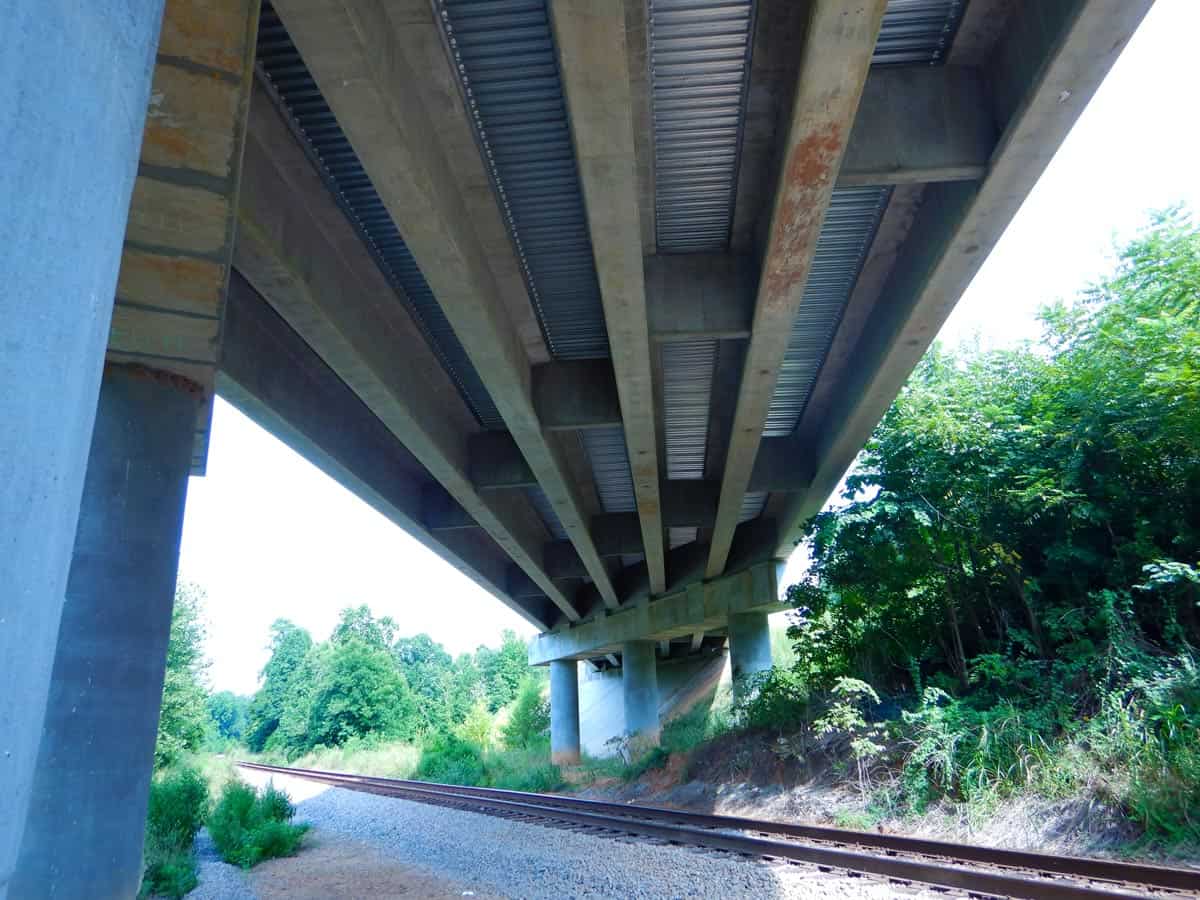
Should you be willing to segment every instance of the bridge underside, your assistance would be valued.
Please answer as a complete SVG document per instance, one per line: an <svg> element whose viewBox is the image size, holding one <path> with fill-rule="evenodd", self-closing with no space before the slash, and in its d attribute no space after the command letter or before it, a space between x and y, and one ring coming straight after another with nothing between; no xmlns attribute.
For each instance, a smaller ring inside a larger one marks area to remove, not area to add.
<svg viewBox="0 0 1200 900"><path fill-rule="evenodd" d="M17 599L0 632L0 667L25 689L0 698L0 727L14 736L4 786L17 805L0 832L0 893L53 883L63 894L136 890L138 849L123 836L60 827L120 795L136 819L144 805L186 478L204 472L212 397L219 392L538 628L530 660L551 665L556 758L579 753L579 663L623 670L625 728L651 742L658 730L657 659L706 655L728 643L736 682L770 663L765 614L779 607L778 566L840 479L1124 46L1151 0L603 0L225 0L128 0L101 28L34 0L17 0L13 23L23 37L1 94L16 116L14 158L4 177L3 274L25 302L5 312L3 373L24 388L0 399L0 516L24 528L2 551L0 579ZM81 746L131 776L114 789L63 762ZM121 667L131 656L149 661L136 679ZM62 867L85 842L96 855ZM138 744L134 766L121 756L129 739ZM89 881L101 859L108 882ZM79 777L46 781L65 766Z"/></svg>

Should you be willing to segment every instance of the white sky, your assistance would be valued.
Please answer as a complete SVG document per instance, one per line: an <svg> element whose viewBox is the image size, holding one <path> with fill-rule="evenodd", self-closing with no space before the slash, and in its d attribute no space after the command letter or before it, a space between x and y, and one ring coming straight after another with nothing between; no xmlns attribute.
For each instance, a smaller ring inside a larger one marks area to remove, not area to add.
<svg viewBox="0 0 1200 900"><path fill-rule="evenodd" d="M376 614L396 618L402 634L426 632L456 655L484 643L495 645L504 627L529 635L532 627L384 518L219 398L215 409L207 477L190 480L179 575L202 586L208 594L210 681L213 689L252 693L265 660L268 627L275 618L287 617L322 639L328 635L341 608L366 602ZM1200 0L1159 0L951 316L940 337L951 344L978 334L988 345L1039 337L1035 313L1042 302L1069 296L1111 267L1113 241L1125 239L1147 221L1147 211L1182 202L1200 213L1200 122L1193 40L1200 32Z"/></svg>

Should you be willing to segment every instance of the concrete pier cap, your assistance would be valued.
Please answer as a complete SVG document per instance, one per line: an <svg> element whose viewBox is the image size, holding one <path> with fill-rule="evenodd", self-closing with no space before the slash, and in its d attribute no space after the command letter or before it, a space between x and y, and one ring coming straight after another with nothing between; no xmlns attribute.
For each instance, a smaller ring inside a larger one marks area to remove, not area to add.
<svg viewBox="0 0 1200 900"><path fill-rule="evenodd" d="M584 622L537 635L530 645L529 660L532 665L544 665L560 659L586 659L621 653L628 642L655 642L694 635L698 631L724 630L732 615L761 614L764 622L766 614L787 608L779 598L779 582L784 562L768 559L717 579L681 585L658 599L635 599L613 613Z"/></svg>

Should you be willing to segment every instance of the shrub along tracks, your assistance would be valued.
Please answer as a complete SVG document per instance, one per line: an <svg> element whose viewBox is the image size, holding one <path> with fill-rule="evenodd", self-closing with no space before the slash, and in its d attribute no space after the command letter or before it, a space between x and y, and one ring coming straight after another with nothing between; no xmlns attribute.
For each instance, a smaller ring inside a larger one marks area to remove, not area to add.
<svg viewBox="0 0 1200 900"><path fill-rule="evenodd" d="M530 821L541 825L572 826L610 835L632 835L677 844L841 870L904 882L934 885L980 895L1017 897L1032 900L1074 900L1078 898L1134 898L1200 895L1200 871L1096 859L1057 856L826 827L786 823L498 789L446 785L241 762L243 767L309 779L336 787Z"/></svg>

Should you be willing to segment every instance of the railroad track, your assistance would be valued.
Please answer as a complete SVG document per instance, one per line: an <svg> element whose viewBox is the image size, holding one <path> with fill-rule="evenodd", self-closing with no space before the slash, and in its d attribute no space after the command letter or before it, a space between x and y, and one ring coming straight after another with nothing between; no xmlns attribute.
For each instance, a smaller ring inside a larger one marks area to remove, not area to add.
<svg viewBox="0 0 1200 900"><path fill-rule="evenodd" d="M687 846L723 851L885 878L895 882L928 885L979 895L1058 900L1200 896L1200 871L1088 858L1056 856L876 833L583 799L553 795L382 778L242 762L244 768L299 777L337 787L531 821L541 825L574 826L606 834L631 835Z"/></svg>

